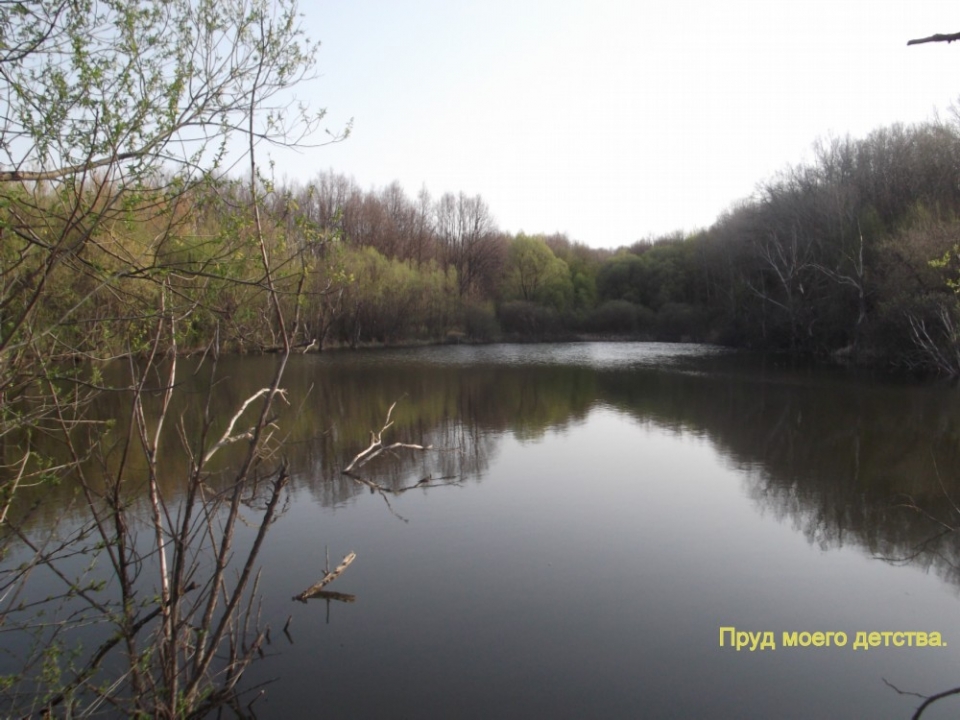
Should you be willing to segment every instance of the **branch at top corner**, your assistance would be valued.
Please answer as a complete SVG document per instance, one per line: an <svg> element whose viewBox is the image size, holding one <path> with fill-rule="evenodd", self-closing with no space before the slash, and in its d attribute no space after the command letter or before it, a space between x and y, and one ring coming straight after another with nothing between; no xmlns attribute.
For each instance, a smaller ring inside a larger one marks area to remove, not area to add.
<svg viewBox="0 0 960 720"><path fill-rule="evenodd" d="M945 42L950 43L957 40L960 40L960 33L955 33L953 34L935 34L929 37L909 40L907 46L914 45L935 42Z"/></svg>

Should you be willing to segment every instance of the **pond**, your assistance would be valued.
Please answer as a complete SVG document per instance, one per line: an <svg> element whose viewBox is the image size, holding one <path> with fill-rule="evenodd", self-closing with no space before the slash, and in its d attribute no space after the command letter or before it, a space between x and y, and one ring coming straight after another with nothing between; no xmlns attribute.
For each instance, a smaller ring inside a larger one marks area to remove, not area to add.
<svg viewBox="0 0 960 720"><path fill-rule="evenodd" d="M290 435L284 450L291 473L288 501L260 553L262 617L272 628L270 643L244 677L245 685L263 690L250 707L259 719L316 716L339 718L822 717L909 718L921 700L896 690L928 695L960 685L960 546L951 527L960 524L960 404L954 387L861 376L850 371L805 367L706 346L632 343L451 347L295 356L283 379L291 404L277 422ZM221 360L215 400L227 415L269 378L275 357ZM383 440L433 446L427 452L397 448L361 468L362 483L339 472L381 428L392 403L397 402ZM350 598L291 600L350 551L358 558L329 588ZM924 718L955 716L959 700L943 699ZM206 385L197 378L196 403ZM164 491L177 495L173 476Z"/></svg>

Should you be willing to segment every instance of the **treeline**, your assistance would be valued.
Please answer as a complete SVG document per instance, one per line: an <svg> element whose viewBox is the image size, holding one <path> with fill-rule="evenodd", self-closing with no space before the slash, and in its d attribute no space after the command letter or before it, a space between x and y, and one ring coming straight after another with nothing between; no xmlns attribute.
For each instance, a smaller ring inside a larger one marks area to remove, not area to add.
<svg viewBox="0 0 960 720"><path fill-rule="evenodd" d="M706 230L641 241L616 251L590 248L561 235L509 235L499 232L482 198L448 194L434 201L424 189L413 200L395 183L382 190L361 191L351 179L328 172L306 187L283 190L273 196L291 216L306 219L324 237L336 239L343 294L322 342L359 342L458 336L479 340L615 335L668 340L694 340L960 373L960 317L956 300L957 244L960 239L960 129L956 123L938 121L879 129L863 139L843 138L817 143L811 159L761 183L753 197L736 205Z"/></svg>
<svg viewBox="0 0 960 720"><path fill-rule="evenodd" d="M600 302L627 301L639 318L653 310L662 325L693 337L729 344L960 374L956 288L960 198L960 134L957 125L935 122L910 127L899 125L875 131L864 139L837 139L817 144L811 161L787 169L759 186L754 196L732 208L707 229L692 235L638 243L605 262L596 277Z"/></svg>
<svg viewBox="0 0 960 720"><path fill-rule="evenodd" d="M860 140L842 139L816 145L813 161L791 168L761 186L755 198L728 212L704 233L686 241L700 258L702 307L715 307L711 325L725 343L889 362L904 366L932 368L953 374L960 372L955 288L957 243L960 239L960 134L955 124L937 123L881 129Z"/></svg>
<svg viewBox="0 0 960 720"><path fill-rule="evenodd" d="M703 231L645 240L617 250L594 249L561 235L511 235L501 231L482 197L448 193L434 199L425 189L412 198L397 184L363 191L351 178L328 171L306 185L264 186L263 227L254 229L249 218L250 189L242 183L210 183L183 193L144 190L131 205L90 231L82 256L61 263L42 289L30 285L36 273L29 251L48 226L62 225L56 197L41 187L24 187L3 223L14 230L1 246L8 317L18 317L17 304L42 301L43 328L56 327L56 348L66 353L141 352L163 295L177 313L178 347L202 348L216 335L227 348L259 352L280 346L255 236L264 238L294 343L302 349L382 343L548 339L615 336L680 341L702 341L960 373L957 243L960 239L960 128L940 121L881 129L862 139L843 138L817 144L811 160L783 171Z"/></svg>

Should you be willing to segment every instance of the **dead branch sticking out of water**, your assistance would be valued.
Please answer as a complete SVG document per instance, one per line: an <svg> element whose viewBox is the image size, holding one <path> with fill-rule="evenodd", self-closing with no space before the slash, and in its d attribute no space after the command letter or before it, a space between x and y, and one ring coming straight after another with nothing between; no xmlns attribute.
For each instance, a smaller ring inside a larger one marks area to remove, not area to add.
<svg viewBox="0 0 960 720"><path fill-rule="evenodd" d="M333 571L326 570L324 577L318 582L311 586L306 590L292 599L305 603L308 599L316 597L326 597L329 599L335 599L348 602L355 600L355 596L350 596L339 593L322 592L324 587L333 581L342 574L349 565L355 560L356 556L355 552L350 552ZM343 598L350 598L348 601Z"/></svg>
<svg viewBox="0 0 960 720"><path fill-rule="evenodd" d="M397 402L395 402L389 407L385 423L379 432L371 432L371 443L369 447L354 457L350 464L343 470L344 474L350 475L354 469L362 466L384 452L403 448L424 451L432 449L431 445L426 446L397 442L390 445L384 446L381 435L393 424L391 416Z"/></svg>
<svg viewBox="0 0 960 720"><path fill-rule="evenodd" d="M383 445L382 435L393 423L391 416L397 402L394 402L388 410L386 421L379 432L371 432L371 443L369 447L355 456L346 468L341 472L356 482L366 486L373 492L377 493L383 498L391 513L406 523L407 519L398 514L391 505L388 495L398 496L407 491L419 488L426 488L444 485L459 485L459 479L453 476L447 476L435 479L430 474L414 484L396 489L392 489L370 480L361 476L354 471L384 452L403 448L422 451L434 449L432 445L425 446L416 444L396 442L389 445Z"/></svg>

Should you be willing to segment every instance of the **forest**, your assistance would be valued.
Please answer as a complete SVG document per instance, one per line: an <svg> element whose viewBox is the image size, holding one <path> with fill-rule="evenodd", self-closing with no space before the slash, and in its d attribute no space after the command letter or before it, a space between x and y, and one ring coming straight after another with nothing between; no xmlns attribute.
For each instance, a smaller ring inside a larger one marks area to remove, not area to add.
<svg viewBox="0 0 960 720"><path fill-rule="evenodd" d="M836 138L815 143L811 159L761 182L753 196L735 204L707 229L641 240L625 248L596 249L560 234L508 234L498 229L494 210L479 196L448 192L434 199L425 188L413 198L397 183L364 190L351 177L331 171L319 172L309 184L275 185L261 177L256 189L263 207L262 235L275 267L275 281L293 323L290 342L302 351L384 344L621 338L704 342L814 356L823 359L954 375L960 373L957 291L960 196L960 123L937 120L917 125L883 127L862 138ZM48 278L39 272L44 256L31 263L29 234L47 221L39 215L58 201L45 186L24 187L7 200L2 272L8 318L22 312L36 277L44 277L41 327L58 329L50 355L117 355L144 351L163 278L185 318L178 328L180 351L202 349L216 335L225 348L240 352L267 352L282 345L263 281L263 269L245 217L252 197L249 184L220 178L175 194L161 186L143 188L134 202L105 220L78 256L67 257Z"/></svg>

